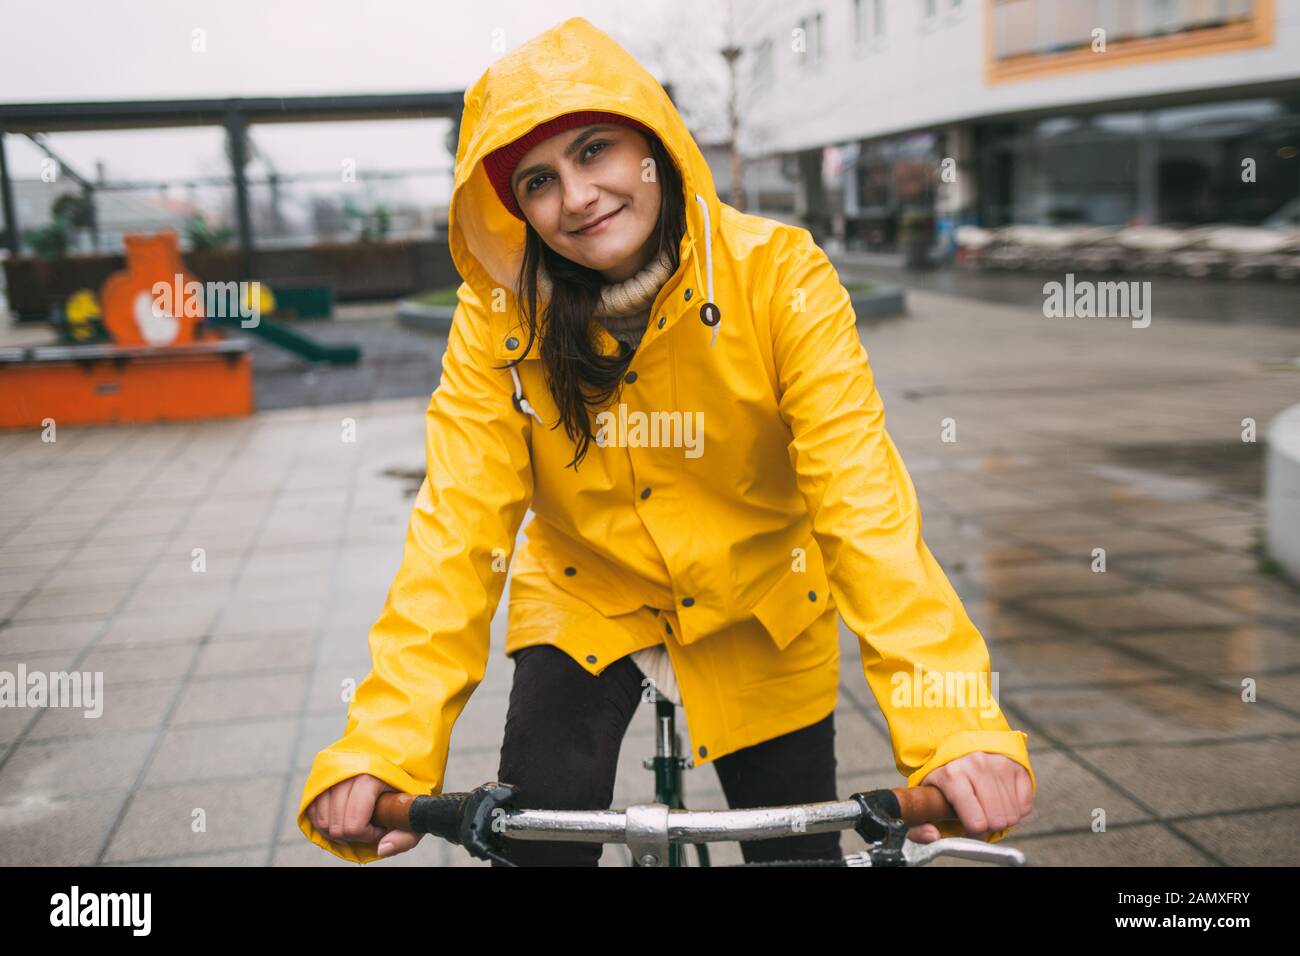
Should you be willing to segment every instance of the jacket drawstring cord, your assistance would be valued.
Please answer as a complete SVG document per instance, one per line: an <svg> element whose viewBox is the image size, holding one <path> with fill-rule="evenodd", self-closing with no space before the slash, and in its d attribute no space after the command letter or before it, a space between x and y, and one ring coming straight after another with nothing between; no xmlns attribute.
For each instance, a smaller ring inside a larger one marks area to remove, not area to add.
<svg viewBox="0 0 1300 956"><path fill-rule="evenodd" d="M714 296L711 225L707 201L697 192L694 196L700 204L704 219L705 245L707 281L706 292L706 302L716 307ZM718 320L713 326L713 334L710 344L710 348L715 344L721 319L720 308L717 312ZM698 280L698 260L697 262L697 282Z"/></svg>
<svg viewBox="0 0 1300 956"><path fill-rule="evenodd" d="M538 422L544 424L541 417L523 395L521 382L516 369L512 364L509 369L513 379L515 388L514 402L517 408L526 413L531 415L536 418Z"/></svg>

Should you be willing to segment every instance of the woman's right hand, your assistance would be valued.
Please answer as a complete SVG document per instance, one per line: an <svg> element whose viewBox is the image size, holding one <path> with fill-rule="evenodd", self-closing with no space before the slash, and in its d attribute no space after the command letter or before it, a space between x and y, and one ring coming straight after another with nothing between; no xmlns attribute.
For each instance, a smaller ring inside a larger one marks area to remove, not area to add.
<svg viewBox="0 0 1300 956"><path fill-rule="evenodd" d="M324 791L309 805L307 813L314 826L332 840L342 842L378 843L379 857L386 857L409 850L417 845L423 834L399 830L386 830L371 823L377 799L381 793L397 790L370 774L361 774L342 781Z"/></svg>

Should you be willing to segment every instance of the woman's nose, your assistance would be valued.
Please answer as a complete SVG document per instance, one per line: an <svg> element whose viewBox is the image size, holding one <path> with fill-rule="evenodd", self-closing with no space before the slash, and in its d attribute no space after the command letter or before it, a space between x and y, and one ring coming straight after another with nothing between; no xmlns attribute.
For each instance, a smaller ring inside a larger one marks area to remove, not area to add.
<svg viewBox="0 0 1300 956"><path fill-rule="evenodd" d="M563 184L563 201L566 215L572 220L584 221L597 199L599 191L592 182L581 177L569 177Z"/></svg>

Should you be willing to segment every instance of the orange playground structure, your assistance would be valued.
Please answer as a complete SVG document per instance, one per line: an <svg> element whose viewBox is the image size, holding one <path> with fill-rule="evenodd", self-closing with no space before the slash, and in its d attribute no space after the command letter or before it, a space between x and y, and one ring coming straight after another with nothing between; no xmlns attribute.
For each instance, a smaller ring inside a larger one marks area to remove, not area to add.
<svg viewBox="0 0 1300 956"><path fill-rule="evenodd" d="M247 341L226 338L201 322L203 311L176 297L155 295L156 283L180 289L198 281L185 272L175 231L125 237L126 268L105 280L100 293L104 326L113 341L106 343L0 349L0 428L42 427L49 420L62 424L177 421L250 415L254 409L251 353Z"/></svg>

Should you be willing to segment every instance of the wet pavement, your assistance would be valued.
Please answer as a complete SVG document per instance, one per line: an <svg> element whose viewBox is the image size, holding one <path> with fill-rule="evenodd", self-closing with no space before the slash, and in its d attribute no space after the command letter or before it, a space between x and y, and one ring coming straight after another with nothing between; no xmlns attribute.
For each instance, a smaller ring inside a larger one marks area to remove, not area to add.
<svg viewBox="0 0 1300 956"><path fill-rule="evenodd" d="M890 429L920 495L924 535L987 642L1009 723L1026 732L1039 787L1033 813L1006 838L1035 864L1127 866L1300 863L1300 590L1262 570L1260 559L1262 439L1271 416L1300 400L1300 374L1268 363L1300 352L1300 332L1263 323L1249 327L1156 319L1144 330L1116 320L1046 320L1039 311L913 290L909 318L861 327ZM99 719L72 709L0 708L0 864L349 865L305 841L293 818L313 754L340 735L347 715L340 688L369 670L367 637L401 557L405 526L423 462L425 387L410 396L267 410L247 420L149 427L61 428L53 445L33 433L0 433L0 671L102 671L107 699ZM864 680L857 637L841 629L841 699L835 716L841 793L900 784L882 715ZM506 596L493 623L490 668L455 728L445 788L467 789L495 777L512 667L503 654ZM616 806L651 798L652 710L635 719L622 748ZM375 866L483 865L428 837L413 851ZM702 809L725 807L715 771L707 766L686 772L687 803ZM440 354L444 342L428 339L410 365ZM740 862L735 844L717 845L715 863ZM1242 419L1255 419L1261 442L1242 442ZM609 846L602 862L624 866L626 852ZM357 423L355 444L340 439L347 418ZM1105 572L1092 571L1097 548L1105 549ZM862 847L846 832L845 852ZM206 571L192 570L201 547Z"/></svg>
<svg viewBox="0 0 1300 956"><path fill-rule="evenodd" d="M1294 329L1300 328L1300 281L1280 281L1269 278L1230 280L1218 278L1199 279L1173 275L1074 271L1075 282L1151 282L1151 299L1155 315L1185 321L1201 321L1244 326L1268 325ZM981 269L971 265L950 266L924 271L903 270L901 255L842 252L832 257L845 279L868 280L911 289L941 293L972 301L1042 309L1045 283L1065 281L1064 271Z"/></svg>

